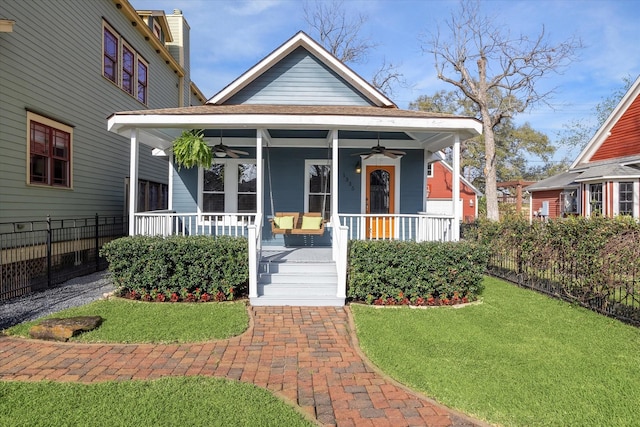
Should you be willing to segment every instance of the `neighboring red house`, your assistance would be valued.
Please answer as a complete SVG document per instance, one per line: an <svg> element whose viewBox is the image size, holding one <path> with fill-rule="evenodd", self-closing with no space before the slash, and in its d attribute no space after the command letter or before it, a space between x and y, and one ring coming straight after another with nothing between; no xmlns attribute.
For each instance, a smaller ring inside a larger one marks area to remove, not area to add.
<svg viewBox="0 0 640 427"><path fill-rule="evenodd" d="M640 77L639 77L573 163L567 172L554 176L527 187L531 194L533 215L551 218L572 215L589 216L593 214L600 214L610 217L618 215L629 215L639 219L640 214Z"/></svg>
<svg viewBox="0 0 640 427"><path fill-rule="evenodd" d="M430 214L436 214L451 215L452 211L452 189L453 171L452 167L443 161L439 160L428 165L426 185L427 187L426 191L427 197L426 212ZM460 182L460 199L463 222L472 222L478 217L478 197L481 193L468 181L461 177Z"/></svg>

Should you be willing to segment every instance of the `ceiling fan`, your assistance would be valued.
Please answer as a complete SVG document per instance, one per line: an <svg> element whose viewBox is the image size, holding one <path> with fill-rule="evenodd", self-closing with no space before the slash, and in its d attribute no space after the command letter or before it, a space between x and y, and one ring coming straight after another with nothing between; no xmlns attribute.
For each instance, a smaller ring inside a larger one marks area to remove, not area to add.
<svg viewBox="0 0 640 427"><path fill-rule="evenodd" d="M380 145L380 140L378 135L377 145L373 147L368 151L357 153L352 154L352 156L366 156L362 159L367 159L371 157L376 154L381 154L385 156L390 158L395 159L400 155L405 155L406 152L398 150L387 149L386 147Z"/></svg>
<svg viewBox="0 0 640 427"><path fill-rule="evenodd" d="M220 143L212 147L213 152L216 157L223 157L228 156L232 158L238 158L242 155L246 156L250 154L245 151L232 149L222 143L222 132L220 138Z"/></svg>

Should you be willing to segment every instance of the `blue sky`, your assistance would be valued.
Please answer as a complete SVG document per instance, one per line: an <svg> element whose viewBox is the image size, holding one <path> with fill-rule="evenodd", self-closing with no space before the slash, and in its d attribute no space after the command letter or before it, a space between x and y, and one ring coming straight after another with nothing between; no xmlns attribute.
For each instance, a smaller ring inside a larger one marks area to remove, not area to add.
<svg viewBox="0 0 640 427"><path fill-rule="evenodd" d="M545 133L554 141L563 124L575 119L588 117L594 106L624 84L622 78L630 75L634 80L640 72L640 0L483 0L483 11L513 34L537 35L544 28L550 42L557 43L574 35L581 38L586 47L579 52L580 58L560 75L551 75L540 83L546 89L557 88L551 101L555 108L541 105L517 118L517 123L530 122L535 129ZM191 57L192 79L209 98L301 29L312 35L303 15L303 0L129 0L135 8L164 10L168 15L175 9L181 9L191 28ZM348 65L368 81L383 60L397 64L408 86L397 88L392 98L401 109L422 94L430 95L441 89L450 90L454 88L437 79L431 55L423 53L422 46L428 34L437 31L458 7L458 0L344 0L345 8L365 14L368 19L360 34L377 45L364 63Z"/></svg>

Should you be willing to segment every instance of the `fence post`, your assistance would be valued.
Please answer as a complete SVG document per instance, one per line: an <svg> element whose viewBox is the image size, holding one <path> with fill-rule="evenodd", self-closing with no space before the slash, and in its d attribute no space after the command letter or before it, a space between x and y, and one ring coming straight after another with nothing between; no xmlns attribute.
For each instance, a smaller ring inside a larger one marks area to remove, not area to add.
<svg viewBox="0 0 640 427"><path fill-rule="evenodd" d="M47 287L50 288L52 281L52 239L51 220L50 215L47 215Z"/></svg>
<svg viewBox="0 0 640 427"><path fill-rule="evenodd" d="M98 213L96 213L95 216L95 272L99 271L99 227L98 225L99 217Z"/></svg>

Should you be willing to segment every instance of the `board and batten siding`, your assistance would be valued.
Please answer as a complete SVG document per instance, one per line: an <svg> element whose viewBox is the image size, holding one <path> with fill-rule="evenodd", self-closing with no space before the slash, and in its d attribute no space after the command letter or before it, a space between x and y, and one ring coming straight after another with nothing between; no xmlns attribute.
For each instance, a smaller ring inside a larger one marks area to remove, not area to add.
<svg viewBox="0 0 640 427"><path fill-rule="evenodd" d="M0 2L0 15L16 21L13 33L0 33L0 146L2 153L0 160L0 223L29 219L42 219L48 215L58 218L82 217L96 215L123 215L125 200L125 179L129 174L129 139L107 131L106 118L116 111L143 109L147 107L102 76L102 23L105 19L149 65L148 108L178 106L179 92L178 76L110 0L90 1L27 1L9 0ZM64 189L29 185L27 163L27 110L73 127L72 156L72 189ZM168 181L168 164L166 159L153 158L149 147L140 145L140 179L164 183Z"/></svg>
<svg viewBox="0 0 640 427"><path fill-rule="evenodd" d="M604 160L640 154L640 96L638 96L611 129L611 133L604 142L592 156L590 161Z"/></svg>
<svg viewBox="0 0 640 427"><path fill-rule="evenodd" d="M532 196L531 205L532 212L536 212L540 210L544 201L547 201L549 205L549 218L557 218L562 215L560 203L560 195L562 191L561 189L553 189L555 190L536 191L532 192Z"/></svg>
<svg viewBox="0 0 640 427"><path fill-rule="evenodd" d="M287 105L343 105L366 106L373 105L360 92L302 47L299 47L253 81L224 103L227 104L264 104Z"/></svg>

